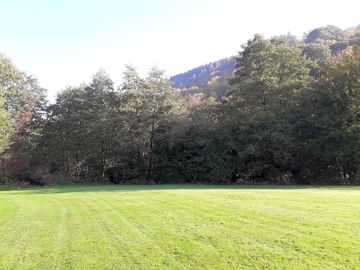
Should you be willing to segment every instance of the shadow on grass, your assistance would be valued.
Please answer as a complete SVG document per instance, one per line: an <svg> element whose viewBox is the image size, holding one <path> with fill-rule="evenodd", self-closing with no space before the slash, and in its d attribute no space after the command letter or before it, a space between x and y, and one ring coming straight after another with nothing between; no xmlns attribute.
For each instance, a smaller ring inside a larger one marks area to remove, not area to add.
<svg viewBox="0 0 360 270"><path fill-rule="evenodd" d="M193 184L172 184L150 185L110 185L70 185L32 188L18 189L4 188L0 188L0 194L3 192L8 192L11 194L19 194L23 195L28 194L48 194L71 193L98 192L128 192L151 191L190 190L240 190L248 191L255 190L332 190L360 190L360 186L330 186L300 185L215 185Z"/></svg>

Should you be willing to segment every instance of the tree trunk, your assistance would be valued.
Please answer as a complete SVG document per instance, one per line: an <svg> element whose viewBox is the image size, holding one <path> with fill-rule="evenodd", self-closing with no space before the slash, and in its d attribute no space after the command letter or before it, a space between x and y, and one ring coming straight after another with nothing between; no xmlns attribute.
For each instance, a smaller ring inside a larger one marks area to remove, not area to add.
<svg viewBox="0 0 360 270"><path fill-rule="evenodd" d="M153 154L154 142L154 136L155 124L153 121L151 129L150 144L149 158L148 171L148 178L150 179L152 176L153 158Z"/></svg>

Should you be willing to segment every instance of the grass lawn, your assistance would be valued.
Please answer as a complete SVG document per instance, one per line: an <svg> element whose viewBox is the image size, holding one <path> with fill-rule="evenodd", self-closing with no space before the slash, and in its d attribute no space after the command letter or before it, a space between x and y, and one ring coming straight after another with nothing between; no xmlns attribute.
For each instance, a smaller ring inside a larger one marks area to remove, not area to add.
<svg viewBox="0 0 360 270"><path fill-rule="evenodd" d="M335 269L360 269L360 187L334 187L216 186L168 185L159 186L70 186L21 190L0 190L0 269L157 269L161 268L180 269Z"/></svg>

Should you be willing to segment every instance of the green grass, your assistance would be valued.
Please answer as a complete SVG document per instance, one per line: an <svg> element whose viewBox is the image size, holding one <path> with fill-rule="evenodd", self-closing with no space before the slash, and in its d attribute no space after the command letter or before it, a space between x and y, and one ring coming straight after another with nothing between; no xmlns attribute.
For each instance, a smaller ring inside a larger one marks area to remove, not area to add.
<svg viewBox="0 0 360 270"><path fill-rule="evenodd" d="M208 186L72 186L19 190L0 190L0 269L157 269L161 268L184 269L360 269L360 187L288 187L262 186L258 187Z"/></svg>

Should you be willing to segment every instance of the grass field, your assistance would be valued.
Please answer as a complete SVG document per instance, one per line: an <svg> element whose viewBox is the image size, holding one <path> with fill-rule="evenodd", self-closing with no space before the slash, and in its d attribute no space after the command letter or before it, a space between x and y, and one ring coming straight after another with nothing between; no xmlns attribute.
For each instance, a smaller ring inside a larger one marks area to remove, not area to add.
<svg viewBox="0 0 360 270"><path fill-rule="evenodd" d="M270 187L194 186L73 186L19 190L0 190L0 269L167 269L313 269L360 269L360 187Z"/></svg>

